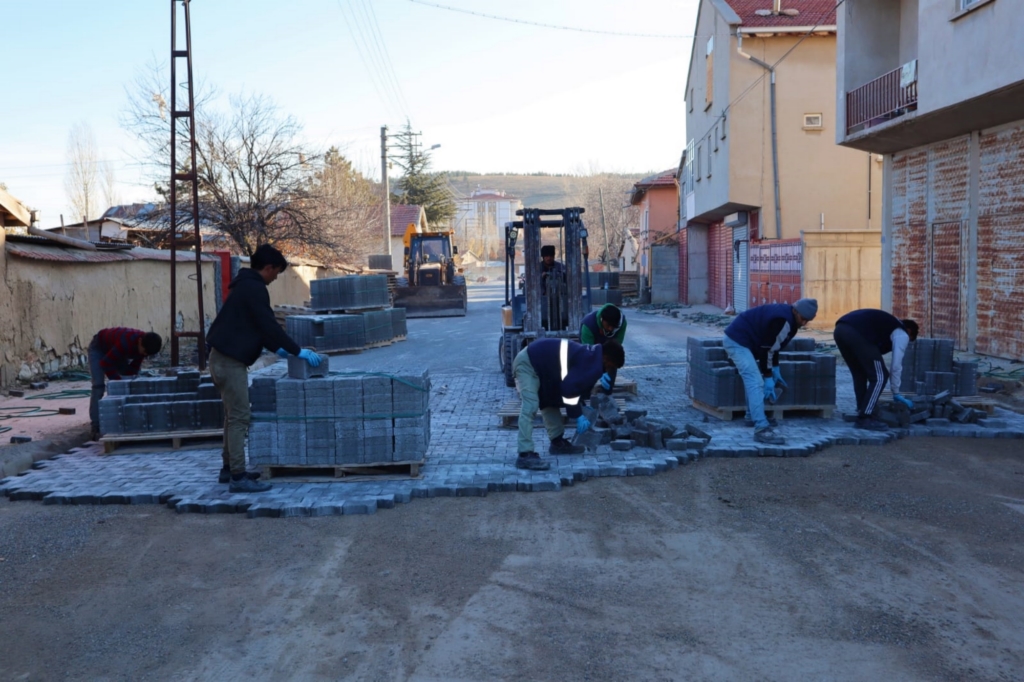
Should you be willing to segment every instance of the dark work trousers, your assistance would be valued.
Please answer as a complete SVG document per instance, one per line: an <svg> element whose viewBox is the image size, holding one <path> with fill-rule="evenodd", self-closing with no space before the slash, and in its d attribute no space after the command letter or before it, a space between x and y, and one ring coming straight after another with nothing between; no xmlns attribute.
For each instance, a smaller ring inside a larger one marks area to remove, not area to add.
<svg viewBox="0 0 1024 682"><path fill-rule="evenodd" d="M95 337L88 348L88 353L91 381L91 394L89 412L92 431L97 434L100 430L99 403L105 393L105 374L100 363L105 354L98 346Z"/></svg>
<svg viewBox="0 0 1024 682"><path fill-rule="evenodd" d="M889 374L878 347L868 342L854 326L842 322L837 324L834 333L834 338L838 348L852 375L859 417L870 416L875 412L881 395L889 378Z"/></svg>

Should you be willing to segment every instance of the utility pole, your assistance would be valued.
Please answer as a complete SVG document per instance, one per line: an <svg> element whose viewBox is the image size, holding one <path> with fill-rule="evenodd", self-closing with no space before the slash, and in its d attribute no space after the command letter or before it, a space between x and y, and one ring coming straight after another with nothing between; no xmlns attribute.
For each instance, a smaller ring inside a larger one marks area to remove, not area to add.
<svg viewBox="0 0 1024 682"><path fill-rule="evenodd" d="M605 247L602 260L606 266L610 262L609 246L606 227L605 216L605 212L603 198L603 188L599 187L599 198L601 213L601 222Z"/></svg>
<svg viewBox="0 0 1024 682"><path fill-rule="evenodd" d="M381 152L382 174L383 198L383 213L385 250L382 252L392 257L390 214L390 193L388 173L387 142L387 125L381 127Z"/></svg>

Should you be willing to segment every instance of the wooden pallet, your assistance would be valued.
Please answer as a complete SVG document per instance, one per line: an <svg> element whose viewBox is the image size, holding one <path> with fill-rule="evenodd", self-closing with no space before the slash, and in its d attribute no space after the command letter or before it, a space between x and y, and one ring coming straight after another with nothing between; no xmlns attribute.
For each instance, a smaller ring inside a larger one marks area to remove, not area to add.
<svg viewBox="0 0 1024 682"><path fill-rule="evenodd" d="M613 390L613 395L617 396L621 394L636 396L638 395L638 387L636 382L631 380L617 380Z"/></svg>
<svg viewBox="0 0 1024 682"><path fill-rule="evenodd" d="M518 420L521 409L521 401L518 397L510 399L504 403L498 412L501 428L518 428ZM616 404L620 410L626 410L626 404L624 399L615 397ZM565 412L564 407L562 410L564 423L569 423L569 419ZM540 418L539 411L535 417L535 424Z"/></svg>
<svg viewBox="0 0 1024 682"><path fill-rule="evenodd" d="M263 478L267 479L278 478L300 479L304 481L325 481L356 477L354 476L379 478L385 476L400 476L404 478L417 478L420 474L420 467L425 463L424 459L412 461L387 462L333 465L266 465L262 466Z"/></svg>
<svg viewBox="0 0 1024 682"><path fill-rule="evenodd" d="M785 418L803 417L830 418L836 406L806 405L765 405L766 416L781 421ZM709 415L725 421L731 421L738 418L743 418L747 411L746 406L734 406L718 407L708 405L696 399L692 399L693 407Z"/></svg>
<svg viewBox="0 0 1024 682"><path fill-rule="evenodd" d="M180 449L183 443L208 446L218 445L222 444L223 429L201 430L173 432L161 432L130 434L113 434L102 437L100 441L104 446L104 453L109 454L113 452L120 446L144 443L148 445L168 447L174 450Z"/></svg>

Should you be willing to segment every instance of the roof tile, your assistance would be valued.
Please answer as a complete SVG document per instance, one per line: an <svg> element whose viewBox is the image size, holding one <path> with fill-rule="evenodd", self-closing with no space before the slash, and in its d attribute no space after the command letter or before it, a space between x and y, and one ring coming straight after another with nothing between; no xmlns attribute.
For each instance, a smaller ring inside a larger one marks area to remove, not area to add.
<svg viewBox="0 0 1024 682"><path fill-rule="evenodd" d="M741 19L743 28L753 28L764 27L768 28L795 27L836 24L835 0L782 0L782 10L794 9L800 12L794 16L784 15L774 15L762 16L757 14L756 10L772 10L773 0L725 0Z"/></svg>

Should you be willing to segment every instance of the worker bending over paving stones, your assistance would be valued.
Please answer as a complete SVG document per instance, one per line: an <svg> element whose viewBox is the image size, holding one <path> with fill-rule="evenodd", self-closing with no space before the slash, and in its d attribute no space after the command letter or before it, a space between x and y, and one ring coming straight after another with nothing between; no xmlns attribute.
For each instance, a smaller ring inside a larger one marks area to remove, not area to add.
<svg viewBox="0 0 1024 682"><path fill-rule="evenodd" d="M218 481L230 484L230 493L264 492L272 485L255 480L259 474L246 474L245 444L251 416L248 383L248 367L256 361L264 348L283 356L296 355L315 367L322 361L316 353L299 347L288 335L277 321L270 304L268 286L289 266L282 252L266 244L257 247L250 260L250 268L243 268L229 286L230 292L206 336L210 349L209 364L211 376L221 394L225 411L223 465Z"/></svg>
<svg viewBox="0 0 1024 682"><path fill-rule="evenodd" d="M518 447L517 468L538 471L548 470L551 466L533 450L533 419L538 407L551 442L549 450L550 455L581 454L586 450L583 446L573 446L564 436L564 427L560 410L564 404L568 416L576 418L577 433L582 434L590 428L590 421L583 415L580 401L588 399L591 390L603 374L621 368L624 364L624 350L618 342L610 339L601 345L584 345L566 339L542 338L531 343L516 355L512 368L522 405L518 421Z"/></svg>
<svg viewBox="0 0 1024 682"><path fill-rule="evenodd" d="M612 339L621 345L624 341L627 324L626 320L620 309L613 304L605 304L596 311L592 311L581 320L580 341L583 345L601 344ZM617 368L603 374L600 380L602 390L608 394L612 394L617 374Z"/></svg>
<svg viewBox="0 0 1024 682"><path fill-rule="evenodd" d="M777 398L776 385L787 386L781 375L779 364L779 353L790 342L797 332L816 316L818 306L816 299L801 299L793 304L768 304L749 309L739 315L726 329L723 347L735 366L744 384L749 419L753 421L755 441L767 444L780 445L785 443L785 439L773 428L766 416L765 401L774 402Z"/></svg>
<svg viewBox="0 0 1024 682"><path fill-rule="evenodd" d="M125 327L115 327L101 330L94 336L88 348L89 363L92 385L89 412L92 440L100 438L99 402L105 394L105 379L119 380L126 376L137 376L144 358L158 354L162 346L162 339L159 334Z"/></svg>
<svg viewBox="0 0 1024 682"><path fill-rule="evenodd" d="M878 401L888 380L895 401L912 410L913 402L901 395L903 357L910 342L916 341L919 330L917 323L910 319L901 320L886 311L874 309L861 309L846 314L837 321L834 333L835 342L852 375L857 405L856 427L863 429L881 431L888 430L887 424L875 418ZM887 369L882 356L891 352L891 372Z"/></svg>

